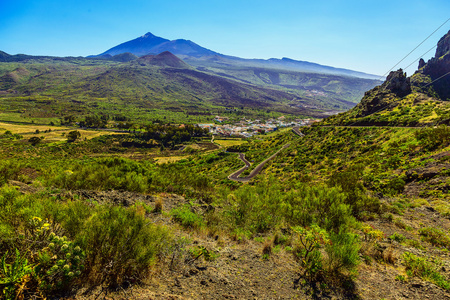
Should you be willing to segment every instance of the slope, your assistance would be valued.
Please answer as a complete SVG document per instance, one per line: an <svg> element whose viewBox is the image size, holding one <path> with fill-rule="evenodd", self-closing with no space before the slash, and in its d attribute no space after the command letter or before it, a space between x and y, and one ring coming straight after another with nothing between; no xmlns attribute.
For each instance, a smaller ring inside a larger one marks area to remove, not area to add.
<svg viewBox="0 0 450 300"><path fill-rule="evenodd" d="M195 116L199 116L196 120L210 121L215 115L226 113L235 117L242 116L261 116L285 113L292 116L307 115L320 116L323 112L319 109L300 105L301 99L298 95L284 91L242 83L198 71L191 67L168 51L155 56L146 56L124 63L102 59L68 58L32 58L23 62L3 63L0 67L1 104L5 113L31 117L44 116L54 118L75 114L81 116L94 113L125 114L132 118L149 119L165 118L173 122L193 122ZM140 116L133 113L137 109L142 110ZM128 59L131 55L126 55L122 60L119 55L118 61Z"/></svg>
<svg viewBox="0 0 450 300"><path fill-rule="evenodd" d="M152 106L157 102L166 101L169 106L177 106L179 111L189 107L199 109L202 104L206 105L211 104L227 107L234 107L261 108L284 112L298 113L303 110L289 107L288 104L297 97L291 94L277 90L265 89L250 85L236 82L200 72L193 69L168 51L155 56L144 56L133 62L115 67L94 78L87 78L84 82L74 86L75 90L85 90L92 97L118 97L128 98L137 94L144 99L148 99L148 104Z"/></svg>
<svg viewBox="0 0 450 300"><path fill-rule="evenodd" d="M285 89L294 89L294 93L308 99L310 106L332 108L339 110L345 110L354 106L362 96L364 92L379 84L379 76L364 73L340 68L331 67L304 61L298 61L287 58L278 59L272 58L267 60L261 59L245 59L221 54L200 46L191 41L180 39L170 41L154 36L151 32L141 37L117 46L96 57L108 58L104 55L115 54L122 52L130 52L139 56L151 54L153 55L168 51L176 55L192 66L202 71L247 83L255 84L272 88ZM314 97L308 96L314 94Z"/></svg>
<svg viewBox="0 0 450 300"><path fill-rule="evenodd" d="M422 59L419 64L419 70L409 78L402 70L391 72L384 83L367 92L355 109L327 119L326 124L352 125L383 125L406 126L429 126L450 123L450 102L448 101L450 93L450 30L438 43L435 56L425 63Z"/></svg>

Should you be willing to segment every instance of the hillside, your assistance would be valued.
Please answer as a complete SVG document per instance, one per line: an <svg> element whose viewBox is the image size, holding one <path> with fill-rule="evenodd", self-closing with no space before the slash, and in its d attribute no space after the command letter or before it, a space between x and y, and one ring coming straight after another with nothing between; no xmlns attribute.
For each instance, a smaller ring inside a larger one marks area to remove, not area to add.
<svg viewBox="0 0 450 300"><path fill-rule="evenodd" d="M365 92L380 83L380 76L339 68L331 67L309 62L293 60L288 58L276 59L245 59L221 54L200 46L191 41L180 39L170 41L155 36L148 32L146 35L114 47L95 57L107 58L108 55L114 55L121 53L130 52L138 56L153 55L168 51L174 54L199 70L230 79L272 88L287 89L308 100L310 106L334 108L338 110L345 110L351 108L358 102Z"/></svg>
<svg viewBox="0 0 450 300"><path fill-rule="evenodd" d="M450 211L448 188L449 176L450 130L440 134L440 128L392 128L318 127L300 128L302 135L287 131L246 141L220 140L215 145L209 138L193 137L181 147L164 148L162 129L169 133L176 128L164 127L147 128L148 133L110 135L104 131L100 137L84 140L85 131L78 141L70 143L50 141L50 133L59 129L53 126L50 132L36 133L36 129L0 124L1 173L0 205L5 214L0 222L4 234L0 238L2 250L16 248L41 270L27 280L20 293L26 297L38 292L67 299L94 299L104 294L119 299L208 299L268 297L315 299L319 298L350 299L414 298L447 299L449 290L450 240L448 215ZM254 179L246 184L233 181L226 178L243 166L235 151L242 152L253 167L279 150ZM28 253L29 249L61 257L63 242L68 244L70 256L64 259L69 266L66 275L62 267L51 269L57 262L51 256L47 265ZM24 243L18 237L11 245L8 233L15 228L21 233L21 227L36 244ZM37 230L46 226L59 238L49 240ZM28 139L33 136L44 136L40 143L32 147ZM36 277L48 280L48 286L38 286ZM52 279L64 279L67 285L59 285ZM122 250L130 243L132 251ZM181 132L171 136L175 140ZM15 258L9 254L8 262Z"/></svg>
<svg viewBox="0 0 450 300"><path fill-rule="evenodd" d="M450 31L438 43L435 56L425 63L422 59L419 64L419 69L412 76L408 77L400 70L391 72L384 83L365 93L360 103L351 111L327 119L326 124L349 125L361 125L368 126L372 125L411 126L430 126L450 123L450 104L449 100L450 90L449 78L450 74Z"/></svg>
<svg viewBox="0 0 450 300"><path fill-rule="evenodd" d="M313 97L273 88L244 83L196 70L168 51L154 56L150 55L128 61L131 55L117 55L114 60L104 59L64 58L34 58L19 62L1 63L0 68L0 102L3 106L3 120L14 119L18 115L24 120L47 123L54 122L67 116L76 115L78 120L89 114L123 115L136 121L165 119L169 122L176 122L180 123L191 122L211 121L215 115L224 114L234 118L241 118L244 114L249 117L266 117L287 114L293 118L301 116L323 116L324 111L347 108L350 104L336 100L336 108L329 103L317 103ZM140 109L140 114L136 114L136 109Z"/></svg>

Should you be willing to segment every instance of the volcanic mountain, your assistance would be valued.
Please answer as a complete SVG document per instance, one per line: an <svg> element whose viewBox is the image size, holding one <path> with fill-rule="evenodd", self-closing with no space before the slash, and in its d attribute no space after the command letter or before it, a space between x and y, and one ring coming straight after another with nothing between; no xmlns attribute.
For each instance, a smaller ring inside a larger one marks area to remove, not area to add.
<svg viewBox="0 0 450 300"><path fill-rule="evenodd" d="M282 70L304 72L311 72L323 74L329 74L369 79L379 79L380 76L368 74L361 72L341 68L337 68L304 61L300 61L287 58L278 59L274 58L266 59L247 59L221 54L201 46L189 40L182 39L170 40L156 36L149 32L142 36L121 44L110 49L101 54L90 57L96 57L108 55L113 56L122 53L129 52L135 55L140 56L151 54L157 54L168 51L181 58L191 65L198 68L200 67L214 69L228 67L251 68L255 67Z"/></svg>
<svg viewBox="0 0 450 300"><path fill-rule="evenodd" d="M113 56L119 54L128 52L138 56L146 55L152 53L151 50L154 47L169 41L169 40L159 37L155 36L149 32L144 35L130 41L125 42L114 47L98 55L99 56L109 55Z"/></svg>
<svg viewBox="0 0 450 300"><path fill-rule="evenodd" d="M135 55L142 56L152 54L157 54L168 51L176 55L184 56L199 57L218 54L218 53L202 47L189 40L179 39L171 41L154 35L149 32L140 37L127 42L123 43L108 50L97 56L111 55L113 56L122 53L129 52Z"/></svg>

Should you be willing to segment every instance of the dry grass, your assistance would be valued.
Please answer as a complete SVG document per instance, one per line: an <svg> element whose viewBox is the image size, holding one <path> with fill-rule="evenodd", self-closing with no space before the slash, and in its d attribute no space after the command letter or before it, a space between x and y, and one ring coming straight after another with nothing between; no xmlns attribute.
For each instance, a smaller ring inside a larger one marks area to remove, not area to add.
<svg viewBox="0 0 450 300"><path fill-rule="evenodd" d="M54 126L44 125L28 125L12 124L0 122L0 133L2 133L7 130L12 132L14 134L18 134L33 133L37 131L35 130L38 130L42 133L47 130L51 129L52 131L57 130L68 130L71 128L65 127Z"/></svg>
<svg viewBox="0 0 450 300"><path fill-rule="evenodd" d="M268 256L272 254L272 250L273 242L272 240L266 240L263 247L262 252L263 255L267 255Z"/></svg>
<svg viewBox="0 0 450 300"><path fill-rule="evenodd" d="M33 136L44 137L44 143L54 142L65 141L67 140L66 136L68 132L78 129L61 126L34 125L11 124L0 122L0 134L4 133L5 131L9 131L14 134L24 135L23 139L28 139ZM78 130L81 135L81 140L87 139L88 140L102 135L119 134L117 133L100 130ZM35 132L40 131L37 133Z"/></svg>
<svg viewBox="0 0 450 300"><path fill-rule="evenodd" d="M215 139L214 142L215 143L223 147L228 147L236 145L240 145L246 142L245 140L239 139Z"/></svg>
<svg viewBox="0 0 450 300"><path fill-rule="evenodd" d="M170 156L168 157L155 157L154 160L159 164L169 163L179 161L179 160L187 158L187 156Z"/></svg>
<svg viewBox="0 0 450 300"><path fill-rule="evenodd" d="M385 262L390 264L395 265L395 264L398 259L399 255L397 250L392 247L388 247L388 248L384 250L382 255Z"/></svg>
<svg viewBox="0 0 450 300"><path fill-rule="evenodd" d="M161 213L163 209L163 202L162 198L158 197L156 201L155 202L155 206L153 212L156 213Z"/></svg>

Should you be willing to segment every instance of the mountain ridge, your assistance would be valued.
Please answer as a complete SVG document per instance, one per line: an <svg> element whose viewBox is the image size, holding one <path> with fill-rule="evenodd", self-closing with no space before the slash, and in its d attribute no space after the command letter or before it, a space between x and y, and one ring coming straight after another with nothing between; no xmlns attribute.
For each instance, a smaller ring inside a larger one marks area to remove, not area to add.
<svg viewBox="0 0 450 300"><path fill-rule="evenodd" d="M138 56L153 54L153 55L168 51L178 56L187 62L187 63L196 67L202 67L205 62L215 60L219 57L226 60L228 64L234 65L238 64L246 66L255 66L255 64L260 67L279 68L300 71L349 76L370 79L380 79L380 76L343 68L338 68L305 61L296 60L284 57L281 59L274 58L264 59L246 59L222 54L203 47L189 40L182 39L170 40L156 36L149 32L146 34L137 38L120 44L98 55L87 56L90 57L96 57L108 54L112 55L121 54L118 52L129 52Z"/></svg>

